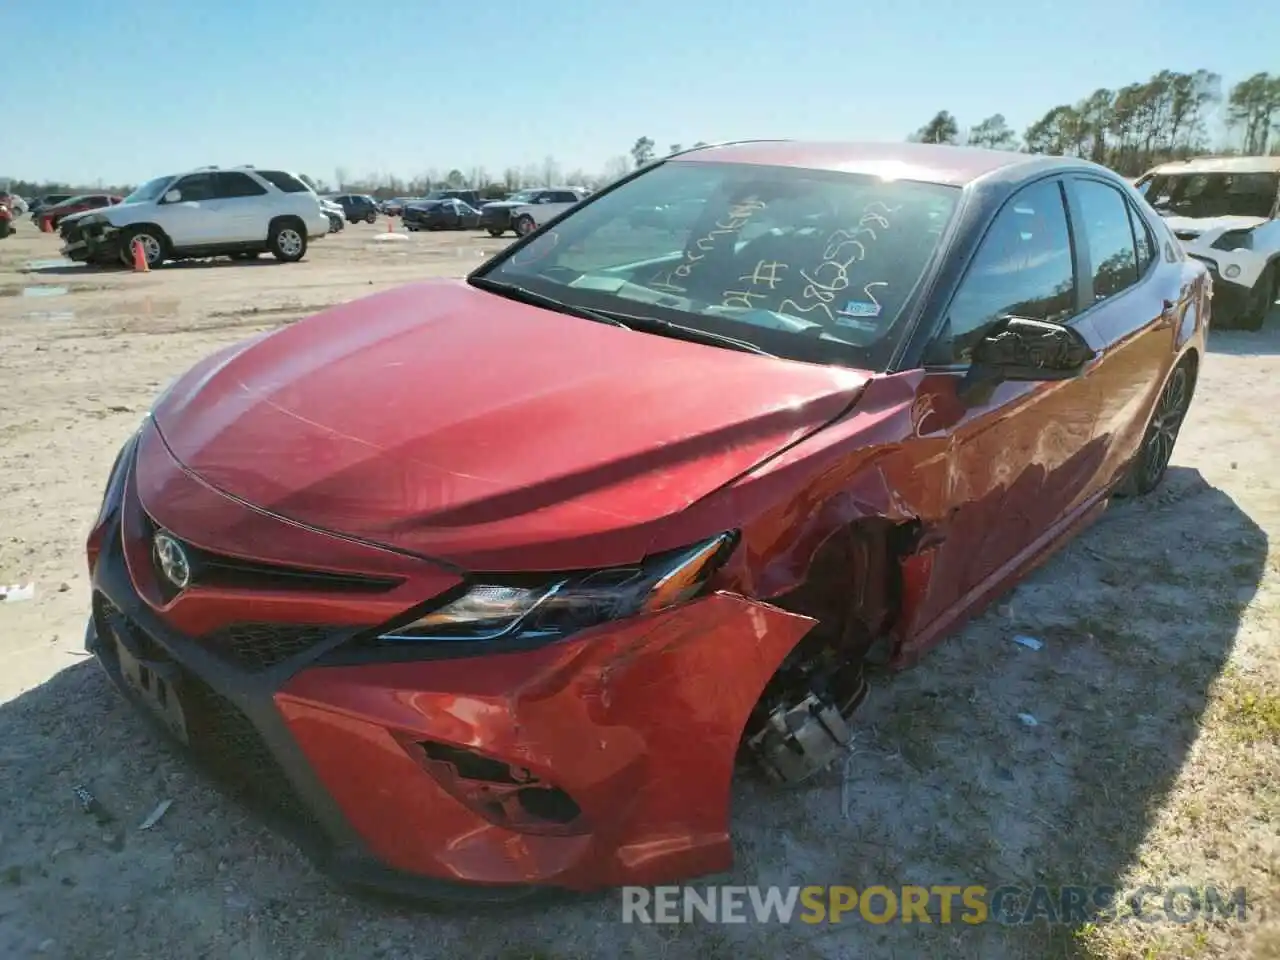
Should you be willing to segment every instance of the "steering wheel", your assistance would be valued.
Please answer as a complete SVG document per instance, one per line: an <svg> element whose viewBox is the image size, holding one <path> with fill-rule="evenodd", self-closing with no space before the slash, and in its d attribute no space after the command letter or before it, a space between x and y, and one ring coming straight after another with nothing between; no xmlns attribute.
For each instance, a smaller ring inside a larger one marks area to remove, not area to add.
<svg viewBox="0 0 1280 960"><path fill-rule="evenodd" d="M559 280L567 285L583 276L583 272L561 264L552 264L539 271L543 276L553 280Z"/></svg>

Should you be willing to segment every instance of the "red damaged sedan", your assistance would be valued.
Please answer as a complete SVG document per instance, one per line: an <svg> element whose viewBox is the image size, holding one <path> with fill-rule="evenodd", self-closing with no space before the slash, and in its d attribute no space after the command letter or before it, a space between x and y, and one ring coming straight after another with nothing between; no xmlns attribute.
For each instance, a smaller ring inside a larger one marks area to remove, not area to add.
<svg viewBox="0 0 1280 960"><path fill-rule="evenodd" d="M1121 496L1159 485L1193 393L1209 320L1209 280L1127 181L1087 161L924 145L851 145L771 141L705 147L654 163L549 222L459 281L428 281L345 304L210 356L170 386L116 460L88 546L94 598L86 642L119 687L229 784L260 801L340 880L426 896L518 897L536 889L659 883L728 868L730 778L743 762L782 782L803 782L845 752L870 676L909 664ZM636 226L636 208L662 211Z"/></svg>

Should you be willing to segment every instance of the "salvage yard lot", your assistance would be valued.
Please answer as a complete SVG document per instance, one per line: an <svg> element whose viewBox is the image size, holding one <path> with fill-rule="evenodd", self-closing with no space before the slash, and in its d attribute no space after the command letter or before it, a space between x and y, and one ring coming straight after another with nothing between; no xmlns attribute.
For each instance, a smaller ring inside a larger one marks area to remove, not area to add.
<svg viewBox="0 0 1280 960"><path fill-rule="evenodd" d="M533 908L435 912L352 896L333 887L286 844L201 779L120 700L81 649L88 594L82 545L115 452L166 382L217 347L336 303L427 276L459 276L504 242L468 233L417 234L401 241L379 241L383 228L358 225L317 243L303 264L210 262L168 266L144 275L55 265L57 239L26 230L0 243L0 584L35 583L34 599L0 606L0 957L231 958L510 958L643 957L756 960L789 957L1272 957L1280 955L1280 563L1269 541L1280 529L1280 315L1261 334L1215 333L1166 487L1144 502L1115 505L1097 525L913 671L878 683L860 717L860 732L850 762L804 790L775 791L744 778L733 796L737 865L731 876L695 881L742 884L955 885L1211 885L1247 888L1251 914L1245 922L1010 927L896 923L879 926L854 917L839 925L623 926L616 893ZM73 789L89 788L121 826L103 827L80 809ZM138 826L163 799L173 805L154 828ZM1039 651L1012 642L1018 634L1040 639Z"/></svg>

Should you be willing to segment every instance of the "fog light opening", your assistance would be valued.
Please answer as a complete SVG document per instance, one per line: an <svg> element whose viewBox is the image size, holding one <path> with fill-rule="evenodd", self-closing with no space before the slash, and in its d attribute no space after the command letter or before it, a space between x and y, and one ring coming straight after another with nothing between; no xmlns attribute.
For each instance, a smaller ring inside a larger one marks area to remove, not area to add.
<svg viewBox="0 0 1280 960"><path fill-rule="evenodd" d="M526 768L513 766L469 749L428 741L418 743L426 769L450 794L481 816L495 824L517 832L545 835L574 835L588 832L582 810L575 800L564 790L539 778Z"/></svg>

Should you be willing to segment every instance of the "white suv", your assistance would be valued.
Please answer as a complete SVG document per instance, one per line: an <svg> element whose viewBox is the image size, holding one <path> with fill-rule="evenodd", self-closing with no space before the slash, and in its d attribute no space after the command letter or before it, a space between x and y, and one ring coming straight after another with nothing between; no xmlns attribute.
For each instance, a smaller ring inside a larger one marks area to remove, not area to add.
<svg viewBox="0 0 1280 960"><path fill-rule="evenodd" d="M132 264L134 245L140 243L150 267L167 260L224 255L248 259L268 251L280 261L293 262L304 258L309 241L327 236L331 225L318 197L300 177L285 171L247 167L224 169L212 167L153 179L136 190L117 205L64 218L59 229L64 241L63 254L72 260Z"/></svg>
<svg viewBox="0 0 1280 960"><path fill-rule="evenodd" d="M1160 165L1139 178L1135 185L1180 240L1188 254L1208 264L1214 279L1214 319L1217 326L1259 330L1273 304L1280 295L1280 156L1257 157L1205 158Z"/></svg>

